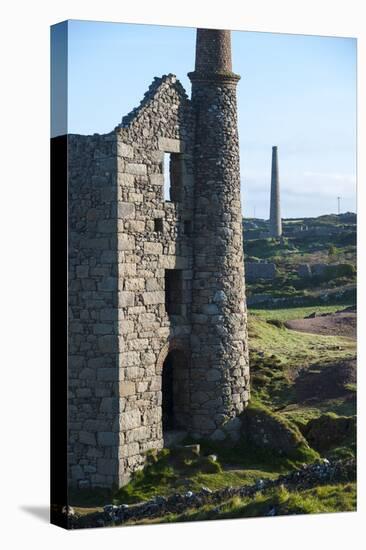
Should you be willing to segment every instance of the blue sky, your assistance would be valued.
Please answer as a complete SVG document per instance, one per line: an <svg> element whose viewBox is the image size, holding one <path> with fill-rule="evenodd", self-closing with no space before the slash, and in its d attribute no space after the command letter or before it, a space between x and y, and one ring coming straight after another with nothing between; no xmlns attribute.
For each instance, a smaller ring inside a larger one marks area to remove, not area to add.
<svg viewBox="0 0 366 550"><path fill-rule="evenodd" d="M313 216L337 211L337 196L341 196L341 211L356 210L356 39L340 38L232 31L233 68L242 78L238 86L238 101L243 213L250 218L255 213L257 217L268 218L272 144L278 146L282 205L282 217ZM68 132L82 134L103 133L111 131L131 109L137 105L154 77L171 72L177 75L190 95L190 84L187 74L194 66L195 29L131 24L70 21L68 29L68 87L69 99Z"/></svg>

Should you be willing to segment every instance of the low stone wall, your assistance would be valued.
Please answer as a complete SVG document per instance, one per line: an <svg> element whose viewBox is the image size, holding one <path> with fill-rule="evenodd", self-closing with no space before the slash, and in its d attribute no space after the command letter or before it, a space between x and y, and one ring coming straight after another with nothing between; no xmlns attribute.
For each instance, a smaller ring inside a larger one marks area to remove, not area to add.
<svg viewBox="0 0 366 550"><path fill-rule="evenodd" d="M344 272L346 274L351 273L353 268L352 264L344 263L329 264L325 263L319 263L317 264L300 264L298 267L297 272L300 277L320 277L318 278L333 276L338 277Z"/></svg>
<svg viewBox="0 0 366 550"><path fill-rule="evenodd" d="M258 492L281 486L292 489L304 489L323 484L352 481L356 478L356 465L354 459L330 462L326 459L322 461L302 468L285 475L281 475L276 479L257 480L255 484L249 486L229 487L213 491L203 486L199 492L188 491L184 494L175 494L168 497L158 496L146 502L136 505L129 506L123 504L119 506L111 505L104 506L103 512L97 512L84 517L76 514L71 507L63 511L67 516L69 530L70 529L123 525L132 520L141 520L161 517L170 513L182 513L187 510L194 508L198 509L207 504L219 504L236 496L241 497L252 497ZM276 515L276 510L272 509L270 515Z"/></svg>
<svg viewBox="0 0 366 550"><path fill-rule="evenodd" d="M245 262L245 273L247 282L254 282L259 279L269 279L271 280L275 278L277 273L275 264L271 262Z"/></svg>
<svg viewBox="0 0 366 550"><path fill-rule="evenodd" d="M329 269L329 270L337 267L337 264L332 264L318 263L320 264L315 264L311 266L311 275L317 277L321 277L325 275L327 270Z"/></svg>
<svg viewBox="0 0 366 550"><path fill-rule="evenodd" d="M297 306L310 306L318 304L319 300L323 303L356 302L356 288L355 284L351 284L339 289L329 289L313 295L289 297L274 297L269 294L253 294L247 297L247 304L249 307L272 308L288 307L296 305Z"/></svg>
<svg viewBox="0 0 366 550"><path fill-rule="evenodd" d="M298 267L297 272L298 276L304 278L313 276L312 275L311 268L310 264L300 264Z"/></svg>

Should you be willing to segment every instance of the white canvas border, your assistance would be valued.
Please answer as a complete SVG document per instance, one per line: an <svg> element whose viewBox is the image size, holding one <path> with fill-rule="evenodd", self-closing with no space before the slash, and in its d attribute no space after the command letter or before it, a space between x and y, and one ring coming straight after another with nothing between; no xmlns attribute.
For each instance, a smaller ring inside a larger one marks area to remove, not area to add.
<svg viewBox="0 0 366 550"><path fill-rule="evenodd" d="M362 98L366 98L366 36L362 1L310 0L299 2L284 0L240 3L228 0L224 3L187 0L183 3L144 0L129 4L107 0L103 2L78 0L47 3L36 0L29 2L15 0L3 6L2 53L2 156L1 212L2 258L1 280L2 300L2 379L1 417L3 422L1 459L4 478L1 499L2 537L8 537L7 547L66 548L96 548L102 545L121 544L130 550L138 548L221 548L229 546L267 548L332 548L359 547L362 530L362 514L365 510L365 442L359 437L359 513L316 516L236 520L167 526L104 529L67 533L41 520L35 513L48 505L49 438L49 191L49 25L68 18L216 28L357 37L358 41L358 173L359 305L366 302L362 283L365 279L365 190L366 160L362 155L366 142L366 108ZM366 350L361 335L365 332L365 318L359 307L359 403L361 435L364 429L365 376L362 372Z"/></svg>

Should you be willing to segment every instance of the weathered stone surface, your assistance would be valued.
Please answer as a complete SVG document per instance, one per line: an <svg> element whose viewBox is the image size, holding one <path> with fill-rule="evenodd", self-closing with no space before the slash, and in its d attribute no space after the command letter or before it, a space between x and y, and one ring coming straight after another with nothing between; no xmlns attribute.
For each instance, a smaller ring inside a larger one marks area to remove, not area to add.
<svg viewBox="0 0 366 550"><path fill-rule="evenodd" d="M79 439L80 443L84 443L83 444L95 446L96 444L96 439L94 433L89 432L85 431L80 431L79 435Z"/></svg>
<svg viewBox="0 0 366 550"><path fill-rule="evenodd" d="M152 291L150 292L146 292L142 294L143 301L145 305L158 304L163 304L165 301L165 296L164 292L160 291Z"/></svg>
<svg viewBox="0 0 366 550"><path fill-rule="evenodd" d="M153 185L157 185L162 186L164 183L164 175L159 173L160 174L152 174L149 176L150 182Z"/></svg>
<svg viewBox="0 0 366 550"><path fill-rule="evenodd" d="M132 429L137 428L141 425L141 414L139 410L131 410L120 415L120 425L122 430L128 430Z"/></svg>
<svg viewBox="0 0 366 550"><path fill-rule="evenodd" d="M84 477L84 473L82 467L79 465L73 465L75 466L71 466L71 473L72 479L78 480L83 478Z"/></svg>
<svg viewBox="0 0 366 550"><path fill-rule="evenodd" d="M120 355L120 364L121 364L126 367L136 366L140 364L140 356L138 352L134 351L129 351L127 352L122 352Z"/></svg>
<svg viewBox="0 0 366 550"><path fill-rule="evenodd" d="M117 278L115 277L104 277L98 285L98 289L104 291L114 291L117 287Z"/></svg>
<svg viewBox="0 0 366 550"><path fill-rule="evenodd" d="M118 240L118 249L122 251L133 251L135 248L135 239L133 236L125 234L120 234Z"/></svg>
<svg viewBox="0 0 366 550"><path fill-rule="evenodd" d="M207 304L202 307L202 311L204 314L211 315L216 315L220 313L220 311L217 305L213 304Z"/></svg>
<svg viewBox="0 0 366 550"><path fill-rule="evenodd" d="M124 143L123 142L119 142L118 147L118 154L125 158L130 159L132 159L134 156L134 151L132 146Z"/></svg>
<svg viewBox="0 0 366 550"><path fill-rule="evenodd" d="M97 470L99 474L102 474L111 476L115 476L117 471L117 461L114 459L109 459L99 458L97 461Z"/></svg>
<svg viewBox="0 0 366 550"><path fill-rule="evenodd" d="M118 202L118 217L125 220L126 219L134 219L135 217L135 205L131 203L125 202Z"/></svg>
<svg viewBox="0 0 366 550"><path fill-rule="evenodd" d="M127 291L125 292L120 292L119 295L119 305L122 307L133 306L134 304L135 295L133 292Z"/></svg>
<svg viewBox="0 0 366 550"><path fill-rule="evenodd" d="M146 165L142 164L137 164L127 163L125 169L127 174L139 175L143 175L147 174L147 170Z"/></svg>
<svg viewBox="0 0 366 550"><path fill-rule="evenodd" d="M103 335L105 336L100 336L98 339L98 346L100 351L104 353L116 353L118 349L118 345L117 338L116 336L108 335Z"/></svg>
<svg viewBox="0 0 366 550"><path fill-rule="evenodd" d="M134 185L135 180L135 176L131 174L128 174L123 172L119 172L117 175L118 179L118 183L121 185L122 189L129 187L133 187Z"/></svg>
<svg viewBox="0 0 366 550"><path fill-rule="evenodd" d="M277 274L276 265L272 262L245 262L245 269L246 281L250 282L254 282L259 279L274 279Z"/></svg>
<svg viewBox="0 0 366 550"><path fill-rule="evenodd" d="M178 153L183 153L184 151L184 142L180 140L176 139L166 138L159 138L158 145L160 150L165 152Z"/></svg>
<svg viewBox="0 0 366 550"><path fill-rule="evenodd" d="M102 447L107 446L115 446L118 444L119 438L117 433L113 432L106 432L100 431L102 432L98 432L98 445Z"/></svg>
<svg viewBox="0 0 366 550"><path fill-rule="evenodd" d="M192 371L197 373L204 368L204 388L192 394L198 409L192 420L195 431L203 435L221 436L225 419L234 417L240 413L245 405L244 392L238 393L235 388L240 387L244 390L240 369L233 368L242 359L248 364L247 345L243 345L247 338L242 231L241 225L239 147L237 126L236 87L239 77L232 72L230 47L230 32L199 29L197 33L197 47L195 72L189 74L192 84L192 105L199 113L196 131L197 148L194 175L195 198L194 229L196 239L194 247L191 314L192 324ZM235 223L228 226L230 218Z"/></svg>
<svg viewBox="0 0 366 550"><path fill-rule="evenodd" d="M144 250L145 254L156 254L160 256L161 255L163 251L163 247L161 243L149 242L145 242L144 245Z"/></svg>
<svg viewBox="0 0 366 550"><path fill-rule="evenodd" d="M108 413L113 412L116 408L116 398L112 397L103 397L102 402L101 400L100 411L103 412Z"/></svg>
<svg viewBox="0 0 366 550"><path fill-rule="evenodd" d="M139 445L136 441L135 443L126 444L121 447L120 448L120 458L127 458L138 454L139 452Z"/></svg>
<svg viewBox="0 0 366 550"><path fill-rule="evenodd" d="M89 266L87 265L76 266L76 275L79 279L80 278L88 277L89 273Z"/></svg>
<svg viewBox="0 0 366 550"><path fill-rule="evenodd" d="M135 394L136 388L136 387L134 382L123 381L125 382L120 382L119 391L119 395L122 397L130 396Z"/></svg>

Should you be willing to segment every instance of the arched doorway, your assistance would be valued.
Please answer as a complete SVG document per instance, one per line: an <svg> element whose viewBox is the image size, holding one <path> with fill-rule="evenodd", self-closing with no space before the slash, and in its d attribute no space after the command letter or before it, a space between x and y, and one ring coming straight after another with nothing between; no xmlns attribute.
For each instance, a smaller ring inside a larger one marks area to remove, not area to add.
<svg viewBox="0 0 366 550"><path fill-rule="evenodd" d="M162 369L162 421L163 433L171 431L188 431L189 427L189 409L190 405L189 392L189 363L185 354L181 349L172 349L167 355L164 361Z"/></svg>

